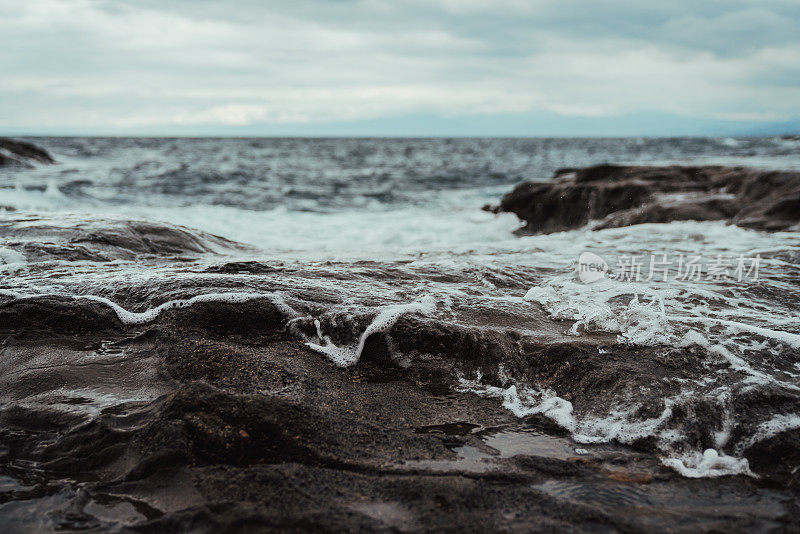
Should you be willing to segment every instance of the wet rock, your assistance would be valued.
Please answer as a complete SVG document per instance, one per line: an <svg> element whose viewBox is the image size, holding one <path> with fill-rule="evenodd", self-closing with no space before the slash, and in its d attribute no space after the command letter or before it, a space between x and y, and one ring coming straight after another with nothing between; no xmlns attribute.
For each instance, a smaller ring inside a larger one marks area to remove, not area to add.
<svg viewBox="0 0 800 534"><path fill-rule="evenodd" d="M125 221L114 225L107 225L101 229L94 229L83 234L72 237L71 242L112 247L140 254L163 254L200 253L213 251L216 244L224 247L234 245L231 241L202 232L193 231L177 226L137 221Z"/></svg>
<svg viewBox="0 0 800 534"><path fill-rule="evenodd" d="M662 167L598 165L581 169L560 169L550 182L528 182L521 184L503 198L496 210L516 213L526 224L518 232L523 234L548 233L578 228L590 224L598 228L610 228L645 223L658 223L686 220L712 221L723 220L745 227L769 231L788 230L800 226L800 172L765 171L740 167L705 166L701 167L666 166Z"/></svg>
<svg viewBox="0 0 800 534"><path fill-rule="evenodd" d="M254 261L239 261L235 262L228 262L221 265L215 265L206 269L206 272L224 274L267 274L277 272L280 270L275 267Z"/></svg>
<svg viewBox="0 0 800 534"><path fill-rule="evenodd" d="M795 394L781 389L732 391L724 408L718 403L713 384L682 400L676 398L686 383L725 367L699 347L629 346L608 333L565 334L568 325L531 315L522 329L514 316L482 315L478 309L460 316L405 313L368 335L358 361L343 369L305 344L322 334L340 347L353 349L384 308L384 302L357 309L332 303L327 292L300 286L291 269L308 278L334 274L346 282L350 273L282 266L273 273L268 262L228 262L216 272L194 258L179 258L192 275L181 280L136 280L104 294L127 309L141 311L170 300L230 291L286 294L292 309L265 296L242 302L201 300L165 310L144 324L121 324L109 306L92 300L46 297L16 299L1 305L0 473L10 480L39 473L44 494L0 493L0 498L35 511L66 510L55 524L115 531L121 523L108 510L130 507L128 531L150 532L256 528L299 531L359 530L485 529L579 531L647 531L675 524L675 513L705 497L705 509L681 524L695 530L735 530L742 525L755 530L797 526L789 508L797 436L755 446L747 452L760 479L741 476L689 481L660 464L664 449L651 428L635 431L646 420L679 438L687 451L715 447L719 432L731 432L721 453L734 454L773 413L797 413ZM601 444L578 444L566 433L564 422L540 413L519 418L504 407L501 396L513 386L521 398L548 390L575 420L623 411L607 423L623 432ZM492 436L505 431L532 436L525 448L503 449ZM353 274L384 280L389 266L377 262L352 266ZM81 248L108 256L136 246L85 241ZM46 224L15 227L17 241L48 232ZM784 351L773 359L792 366L798 354ZM154 266L176 260L171 256L147 257ZM52 254L42 247L21 247L26 254ZM733 429L728 426L730 412L737 415ZM85 493L75 495L76 480Z"/></svg>
<svg viewBox="0 0 800 534"><path fill-rule="evenodd" d="M227 393L201 383L195 383L183 387L169 398L155 420L136 437L136 446L141 452L160 453L164 447L177 448L193 463L238 465L257 463L296 462L312 464L322 463L318 455L303 442L325 437L308 435L317 424L308 424L315 414L292 403L279 399L260 396L253 397Z"/></svg>
<svg viewBox="0 0 800 534"><path fill-rule="evenodd" d="M252 339L260 337L279 337L283 335L283 328L288 318L287 310L283 309L267 298L259 298L240 303L214 302L199 302L190 307L173 309L166 312L160 322L170 324L183 330L190 329L201 330L210 334L230 336L235 335L248 336Z"/></svg>
<svg viewBox="0 0 800 534"><path fill-rule="evenodd" d="M40 297L14 300L0 305L0 331L8 333L28 330L77 335L90 333L95 334L122 330L122 324L115 312L109 307L95 301L62 297Z"/></svg>
<svg viewBox="0 0 800 534"><path fill-rule="evenodd" d="M726 220L734 216L738 211L738 206L736 200L722 195L699 195L694 198L688 199L682 194L671 197L666 195L657 202L647 203L638 208L633 208L613 213L597 224L596 228L612 228L647 223L663 223L688 220L701 221Z"/></svg>
<svg viewBox="0 0 800 534"><path fill-rule="evenodd" d="M7 217L0 224L0 235L9 247L23 250L32 262L50 259L73 261L84 260L99 261L140 259L143 255L156 256L193 255L233 250L250 250L247 246L212 234L175 225L133 220L111 220L99 218L88 221L67 215L60 217L35 216L21 214Z"/></svg>
<svg viewBox="0 0 800 534"><path fill-rule="evenodd" d="M47 164L52 164L56 162L47 151L31 143L4 138L0 138L0 166L32 167L32 162Z"/></svg>
<svg viewBox="0 0 800 534"><path fill-rule="evenodd" d="M79 511L72 524L113 531L115 523L103 523L108 494L132 504L139 514L128 531L150 532L256 528L299 531L350 530L490 529L498 525L518 530L590 531L645 531L674 520L674 511L704 495L709 505L688 524L693 528L735 530L740 523L756 529L771 525L795 527L783 504L788 488L775 495L760 492L745 476L725 481L688 480L660 467L654 454L642 453L643 460L610 469L606 462L556 457L548 447L472 461L457 450L480 445L482 432L517 424L551 436L564 434L549 419L533 416L518 421L496 400L453 389L459 375L481 371L488 383L504 385L499 366L575 399L577 405L601 406L613 397L641 394L641 388L701 365L698 355L608 345L603 359L592 344L550 342L502 329L469 327L412 315L402 317L390 329L369 336L360 362L341 370L305 346L286 326L288 315L266 298L237 304L200 302L165 312L145 327L121 326L106 306L48 298L17 300L0 307L0 318L34 328L23 340L12 331L2 347L6 368L4 394L38 399L33 407L11 404L0 411L0 473L15 473L14 466L32 464L53 480L51 493L26 500L38 511L50 510L49 494L68 495L75 480L83 480L82 490L61 508ZM323 317L324 329L349 346L374 316L354 316L349 324L340 313ZM676 423L689 433L724 417L702 404L675 413ZM73 352L83 352L70 381L41 374L64 363L54 347L75 337ZM104 396L105 407L64 402L64 391L84 392L84 385L110 387L114 395ZM779 480L769 457L790 458L793 451L781 445L751 456L768 481ZM122 401L114 397L133 370L130 387L164 391L152 400ZM97 359L107 339L115 339L114 352ZM310 325L296 319L298 331L314 335ZM664 408L654 401L651 412L637 415L651 418ZM742 493L763 501L740 505ZM658 400L670 392L651 388L649 394ZM632 516L630 503L647 507ZM426 387L430 382L444 387L439 392ZM35 384L18 377L42 377ZM708 436L697 431L697 440L706 443Z"/></svg>
<svg viewBox="0 0 800 534"><path fill-rule="evenodd" d="M748 460L751 469L756 473L775 483L796 488L800 487L800 429L794 429L781 432L766 439L757 442L746 449L743 454Z"/></svg>

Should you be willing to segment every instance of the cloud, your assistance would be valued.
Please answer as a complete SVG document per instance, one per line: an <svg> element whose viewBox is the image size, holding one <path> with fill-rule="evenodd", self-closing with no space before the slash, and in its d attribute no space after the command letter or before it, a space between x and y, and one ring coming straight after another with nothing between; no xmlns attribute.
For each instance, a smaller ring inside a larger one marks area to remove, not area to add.
<svg viewBox="0 0 800 534"><path fill-rule="evenodd" d="M0 0L0 89L0 126L7 128L53 128L107 131L195 124L229 126L350 121L414 115L462 116L544 112L569 117L608 117L641 112L670 113L698 118L769 120L796 119L800 108L800 6L787 0L760 2L710 0L701 4L684 0L658 4L629 1L579 0L568 2L545 0L337 0L213 2L206 0L168 2L92 0Z"/></svg>

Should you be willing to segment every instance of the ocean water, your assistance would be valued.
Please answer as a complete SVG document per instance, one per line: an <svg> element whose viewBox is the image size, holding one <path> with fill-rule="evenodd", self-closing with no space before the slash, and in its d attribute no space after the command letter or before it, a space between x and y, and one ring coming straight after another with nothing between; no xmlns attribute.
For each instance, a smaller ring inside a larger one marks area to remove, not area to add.
<svg viewBox="0 0 800 534"><path fill-rule="evenodd" d="M2 297L14 298L51 293L98 300L114 308L126 323L147 322L169 307L218 300L239 301L267 296L315 328L296 331L322 357L344 367L356 363L370 334L389 330L404 313L468 328L514 330L524 337L595 342L601 361L608 344L645 348L642 358L659 358L659 347L690 349L703 362L693 375L631 381L590 406L564 399L563 392L502 366L492 372L502 378L486 381L485 374L463 371L460 389L495 398L519 417L542 413L570 431L577 442L632 442L648 436L657 442L664 464L689 477L751 472L741 452L753 443L787 429L800 427L800 362L800 243L796 232L767 234L718 223L680 222L604 230L583 229L547 235L516 237L520 221L513 215L482 211L523 180L547 181L558 168L600 164L725 164L777 169L800 169L800 142L778 138L662 139L262 139L36 138L57 159L58 165L0 171ZM95 237L129 220L172 224L219 236L235 243L197 234L203 250L188 257L119 255L83 250L74 229ZM699 257L706 270L718 257L731 262L726 277L627 281L606 278L588 285L578 278L575 263L582 252L593 252L613 267L630 257L652 258ZM686 435L683 414L700 401L714 407L712 445ZM758 273L738 280L733 273L737 261L758 262ZM760 391L763 405L751 412L741 408L741 399ZM244 266L238 276L221 277L214 268L235 264ZM413 350L396 350L400 365L420 356ZM658 413L640 409L655 396L664 400ZM778 395L794 400L770 409L768 400Z"/></svg>
<svg viewBox="0 0 800 534"><path fill-rule="evenodd" d="M82 213L152 219L198 228L269 250L292 255L307 252L314 256L333 258L424 253L434 251L522 243L508 235L519 223L513 215L489 216L478 209L485 204L494 203L514 185L525 180L548 180L558 168L583 166L605 162L652 164L736 164L779 169L800 169L799 142L777 138L715 139L256 139L43 138L36 140L54 152L60 165L6 174L0 184L4 204L35 211Z"/></svg>

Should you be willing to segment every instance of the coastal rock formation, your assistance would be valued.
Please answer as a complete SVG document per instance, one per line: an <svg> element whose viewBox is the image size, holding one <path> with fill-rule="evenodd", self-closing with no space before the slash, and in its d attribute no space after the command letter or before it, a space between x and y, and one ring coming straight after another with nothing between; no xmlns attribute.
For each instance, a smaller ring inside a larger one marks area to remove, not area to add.
<svg viewBox="0 0 800 534"><path fill-rule="evenodd" d="M517 232L524 234L549 233L578 228L590 224L595 228L613 228L645 223L657 223L687 220L710 221L723 220L744 227L768 231L794 230L800 227L800 172L770 171L739 167L707 166L692 167L676 166L651 167L647 166L598 165L581 169L560 169L549 182L525 182L506 195L495 210L515 213L527 224Z"/></svg>
<svg viewBox="0 0 800 534"><path fill-rule="evenodd" d="M54 217L43 217L20 214L15 214L0 221L0 232L4 238L3 246L20 254L32 262L51 260L76 261L80 260L103 261L142 259L146 257L173 256L218 251L240 251L249 250L248 246L208 233L170 224L127 220L82 221L79 216L65 215Z"/></svg>
<svg viewBox="0 0 800 534"><path fill-rule="evenodd" d="M510 269L493 255L491 265L399 260L288 260L199 230L158 222L61 213L39 214L18 210L0 220L0 376L0 532L392 532L447 531L650 532L654 530L727 531L799 531L800 399L795 385L800 339L794 332L721 332L738 343L727 350L710 331L684 331L632 296L621 312L593 325L549 312L546 299L557 295L536 266ZM783 274L779 286L752 286L774 309L800 310L800 277L782 263L798 261L782 246L772 253L782 262L765 262L762 274L772 280ZM628 334L656 328L660 336L635 343ZM524 298L535 283L544 297Z"/></svg>
<svg viewBox="0 0 800 534"><path fill-rule="evenodd" d="M6 483L11 488L0 495L15 506L47 511L45 529L138 532L193 531L389 531L488 530L501 523L519 530L645 532L674 519L674 508L690 501L704 504L683 521L692 529L798 529L797 515L784 511L796 492L797 440L780 436L746 450L759 479L738 476L712 480L684 478L660 464L647 438L625 445L578 445L539 413L519 421L494 399L477 396L458 387L460 371L486 369L485 381L502 381L492 370L500 361L567 393L574 401L607 399L609 391L634 392L669 375L693 376L701 358L683 351L663 357L661 348L634 349L606 340L615 360L591 359L592 343L555 344L407 315L386 331L370 336L360 361L346 369L330 365L298 338L289 317L266 298L242 304L211 302L170 309L146 325L122 325L103 302L53 297L16 300L0 305L0 334L5 339L1 369L8 378L0 400L0 472L14 473L29 484ZM672 419L705 447L725 415L700 402L673 409ZM335 337L346 338L350 324L322 319ZM417 343L401 364L392 359L387 348L405 353L416 339ZM641 407L647 412L664 410L655 394L653 405ZM23 520L12 516L4 519L16 529ZM355 317L365 325L372 317ZM51 313L56 322L42 320Z"/></svg>
<svg viewBox="0 0 800 534"><path fill-rule="evenodd" d="M32 167L32 162L47 164L52 164L56 162L47 151L31 143L4 138L0 138L0 166Z"/></svg>

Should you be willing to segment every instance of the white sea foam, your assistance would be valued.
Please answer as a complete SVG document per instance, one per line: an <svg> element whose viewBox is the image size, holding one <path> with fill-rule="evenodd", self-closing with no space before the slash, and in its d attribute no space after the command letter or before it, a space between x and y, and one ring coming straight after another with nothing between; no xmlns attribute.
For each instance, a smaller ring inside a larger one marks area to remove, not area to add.
<svg viewBox="0 0 800 534"><path fill-rule="evenodd" d="M675 458L665 458L661 460L664 465L673 469L688 478L707 478L731 475L741 475L756 476L751 472L747 459L730 456L712 449L708 449L701 453L697 452L687 453Z"/></svg>
<svg viewBox="0 0 800 534"><path fill-rule="evenodd" d="M427 296L417 302L406 304L388 306L382 309L367 327L360 337L356 346L338 347L331 341L330 337L323 334L319 320L315 321L318 337L321 343L307 341L306 345L311 349L326 355L337 365L341 367L347 367L354 364L359 360L367 339L372 334L387 330L404 314L417 313L424 315L431 315L436 310L436 302L433 297Z"/></svg>
<svg viewBox="0 0 800 534"><path fill-rule="evenodd" d="M800 348L800 334L796 334L757 326L746 324L741 322L707 317L683 317L673 316L669 318L674 321L689 322L700 322L708 324L716 324L725 326L735 332L748 332L757 334L766 338L770 338L795 348Z"/></svg>
<svg viewBox="0 0 800 534"><path fill-rule="evenodd" d="M531 287L522 299L538 304L554 319L574 321L569 333L573 335L596 331L619 333L619 341L636 345L675 344L682 346L698 345L730 361L733 366L743 369L748 366L738 355L767 341L782 344L792 348L800 348L800 334L790 331L800 329L800 317L786 310L756 305L750 300L731 294L731 285L719 284L712 281L627 282L605 278L591 284L581 283L571 273L550 278L540 285ZM752 240L738 229L726 238L733 245L727 253L732 255L751 246ZM759 325L766 323L784 328L770 328Z"/></svg>
<svg viewBox="0 0 800 534"><path fill-rule="evenodd" d="M108 206L96 201L88 208L86 199L65 197L52 180L44 191L23 189L0 191L0 201L23 211L84 215L82 211L90 209L93 216L114 219L126 218L158 221L195 228L277 253L299 257L310 255L318 259L386 256L406 253L413 254L420 250L447 251L469 250L477 243L505 244L513 249L518 239L511 233L520 225L517 217L509 212L497 215L480 210L481 203L486 201L482 191L446 191L434 196L435 207L396 206L390 209L375 209L368 206L332 212L294 211L281 207L260 211L241 209L224 205L150 206L146 203Z"/></svg>
<svg viewBox="0 0 800 534"><path fill-rule="evenodd" d="M727 137L719 140L719 143L724 146L734 148L740 146L741 142L735 138Z"/></svg>
<svg viewBox="0 0 800 534"><path fill-rule="evenodd" d="M570 330L571 335L579 335L581 331L603 331L620 333L620 341L635 344L658 344L670 341L672 334L664 304L664 297L675 295L676 290L667 290L655 291L641 284L623 284L605 279L590 285L561 279L556 283L532 287L522 299L526 301L539 303L554 319L575 321ZM637 291L650 295L650 302L641 302ZM628 296L628 304L623 307L618 304L619 297Z"/></svg>
<svg viewBox="0 0 800 534"><path fill-rule="evenodd" d="M605 416L593 416L575 417L572 403L556 395L552 390L524 388L520 390L515 384L506 388L481 384L480 375L477 380L460 379L460 389L480 395L502 399L502 405L519 418L534 414L542 414L570 432L576 442L585 444L614 442L629 444L647 437L656 437L664 452L662 463L689 478L710 477L742 474L754 477L745 458L730 456L712 449L675 454L671 454L672 447L681 442L682 436L680 432L664 425L672 417L675 401L690 395L684 393L673 399L666 399L664 411L656 417L637 421L634 416L635 406L613 409ZM800 418L787 418L764 424L764 436L771 430L778 432L788 428L800 427ZM723 446L731 429L726 427L717 438L718 446Z"/></svg>
<svg viewBox="0 0 800 534"><path fill-rule="evenodd" d="M747 460L741 457L742 450L756 442L788 429L800 427L800 417L789 415L777 416L758 427L753 436L734 446L735 456L730 456L721 450L727 446L737 421L729 406L731 392L760 387L778 387L790 391L800 390L788 372L785 379L772 369L747 356L748 351L764 351L779 344L792 348L800 347L800 334L748 323L767 322L787 328L798 328L797 315L766 307L730 295L729 289L707 281L699 281L692 284L641 284L604 279L591 284L578 283L571 274L552 278L528 291L523 300L540 305L552 318L574 321L570 334L579 335L585 331L618 332L618 341L635 345L659 344L683 348L700 347L709 355L710 361L717 359L728 363L730 371L711 374L696 384L701 389L667 400L665 413L651 420L632 422L632 409L612 411L606 416L575 420L572 408L551 414L541 397L519 395L516 387L492 394L504 397L504 405L516 414L543 413L570 431L578 442L615 440L626 444L638 437L652 436L657 439L663 452L663 463L688 477L711 477L740 474L752 475ZM679 431L664 424L671 415L671 404L699 396L709 399L716 398L724 415L720 428L713 432L717 450L686 451ZM747 242L747 237L736 231L733 235ZM718 317L721 305L725 311L725 318Z"/></svg>
<svg viewBox="0 0 800 534"><path fill-rule="evenodd" d="M22 294L12 291L0 290L0 294L17 299L23 299L47 296L59 296L81 300L89 300L101 303L112 309L123 323L128 325L143 324L153 321L165 311L172 309L189 307L197 303L208 302L216 302L236 304L261 299L268 299L290 317L298 313L286 303L281 293L263 293L237 292L204 294L186 299L177 299L168 301L142 312L135 312L129 311L106 297L91 295L27 294Z"/></svg>
<svg viewBox="0 0 800 534"><path fill-rule="evenodd" d="M27 263L26 256L20 252L6 247L0 246L0 271L13 272L22 269Z"/></svg>
<svg viewBox="0 0 800 534"><path fill-rule="evenodd" d="M737 446L737 450L742 451L746 449L754 444L772 437L783 432L800 428L800 415L796 414L780 414L774 416L770 419L761 423L756 430L755 434Z"/></svg>
<svg viewBox="0 0 800 534"><path fill-rule="evenodd" d="M639 439L658 434L659 429L672 414L673 399L666 399L664 411L656 418L636 421L633 417L635 407L613 409L605 417L594 417L575 418L573 403L559 397L553 390L523 387L513 384L506 388L481 384L480 379L472 381L461 378L460 389L485 396L503 399L501 404L519 418L534 414L541 414L547 417L572 434L573 439L580 443L598 443L614 441L622 443L631 443Z"/></svg>

